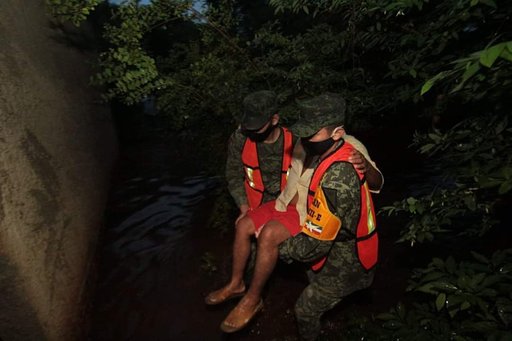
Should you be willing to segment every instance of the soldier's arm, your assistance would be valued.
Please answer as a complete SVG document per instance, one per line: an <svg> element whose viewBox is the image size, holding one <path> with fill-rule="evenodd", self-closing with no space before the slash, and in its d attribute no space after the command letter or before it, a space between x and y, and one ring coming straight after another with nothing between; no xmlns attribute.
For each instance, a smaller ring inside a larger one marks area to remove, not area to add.
<svg viewBox="0 0 512 341"><path fill-rule="evenodd" d="M247 205L247 200L244 185L244 171L241 159L241 154L245 138L237 129L231 136L228 144L228 148L226 166L225 174L228 185L228 189L235 202L240 209L243 205Z"/></svg>
<svg viewBox="0 0 512 341"><path fill-rule="evenodd" d="M358 212L360 203L359 184L359 179L353 167L350 163L343 162L332 165L325 175L322 184L322 188L326 197L330 211L341 219L342 227L338 233L338 237L343 238L350 238L350 235L356 231ZM325 241L319 240L302 233L298 235L288 239L279 246L279 253L281 258L288 262L295 260L303 262L307 262L315 260L327 255L334 241Z"/></svg>

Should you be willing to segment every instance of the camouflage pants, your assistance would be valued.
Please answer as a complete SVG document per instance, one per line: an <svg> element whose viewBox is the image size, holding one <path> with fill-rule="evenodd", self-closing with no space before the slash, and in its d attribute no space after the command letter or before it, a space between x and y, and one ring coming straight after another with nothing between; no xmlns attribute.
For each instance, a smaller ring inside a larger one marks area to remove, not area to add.
<svg viewBox="0 0 512 341"><path fill-rule="evenodd" d="M301 294L295 305L295 313L298 324L301 339L306 340L316 340L320 333L321 327L320 319L325 312L331 309L337 304L346 296L358 290L368 287L372 283L374 275L374 271L367 272L362 269L354 253L346 252L351 251L349 245L338 245L341 247L334 247L332 250L328 260L320 272L316 274L310 271L308 275L310 283Z"/></svg>

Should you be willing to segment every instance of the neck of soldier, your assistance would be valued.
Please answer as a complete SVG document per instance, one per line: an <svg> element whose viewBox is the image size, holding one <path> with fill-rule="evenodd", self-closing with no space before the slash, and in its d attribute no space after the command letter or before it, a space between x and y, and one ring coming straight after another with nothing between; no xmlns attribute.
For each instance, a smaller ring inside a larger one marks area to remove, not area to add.
<svg viewBox="0 0 512 341"><path fill-rule="evenodd" d="M276 125L271 133L263 142L264 143L271 144L276 142L280 135L281 131L281 129Z"/></svg>

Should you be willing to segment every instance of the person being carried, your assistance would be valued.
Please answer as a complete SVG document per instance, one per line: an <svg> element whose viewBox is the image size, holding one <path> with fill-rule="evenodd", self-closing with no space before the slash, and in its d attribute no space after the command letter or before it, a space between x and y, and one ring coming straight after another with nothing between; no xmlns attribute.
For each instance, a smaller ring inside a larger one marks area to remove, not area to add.
<svg viewBox="0 0 512 341"><path fill-rule="evenodd" d="M231 279L229 283L220 289L209 294L207 298L214 297L222 297L222 301L229 298L242 295L245 291L245 285L242 278L244 269L249 253L250 238L258 233L258 248L255 272L249 289L238 305L228 316L221 325L221 329L227 332L232 332L243 328L262 306L261 292L277 261L279 244L290 237L301 231L299 213L306 208L297 210L294 205L301 197L281 208L282 212L276 210L276 202L270 202L251 212L237 223L233 254L233 266ZM292 176L297 170L292 166L292 173L286 189L281 195L279 202L282 204L291 200L290 195L295 196L297 192L299 176ZM371 159L367 156L361 157L364 161L363 166L368 169L367 174L371 174L372 188L379 190L383 182L381 174L376 170L372 164L365 161ZM341 127L337 132L336 136L340 142L344 135L346 139L362 146L355 138L346 135ZM302 163L301 154L305 154L300 143L294 148L297 152L292 163ZM347 161L353 151L353 147L347 157ZM345 113L343 106L343 113L338 112L339 116ZM329 122L323 119L318 122ZM305 101L302 106L307 105ZM281 196L286 196L283 200Z"/></svg>

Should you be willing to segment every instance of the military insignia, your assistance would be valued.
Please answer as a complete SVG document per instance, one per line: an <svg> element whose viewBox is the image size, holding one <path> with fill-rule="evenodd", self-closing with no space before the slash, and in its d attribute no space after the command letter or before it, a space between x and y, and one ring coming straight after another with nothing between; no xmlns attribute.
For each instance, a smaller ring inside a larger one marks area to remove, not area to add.
<svg viewBox="0 0 512 341"><path fill-rule="evenodd" d="M305 228L311 232L319 235L322 233L322 226L318 225L315 224L308 220L307 220L305 224Z"/></svg>
<svg viewBox="0 0 512 341"><path fill-rule="evenodd" d="M318 187L312 200L308 208L306 221L302 228L302 232L316 239L323 240L334 240L336 237L341 226L341 220L330 212L323 192L322 188Z"/></svg>

